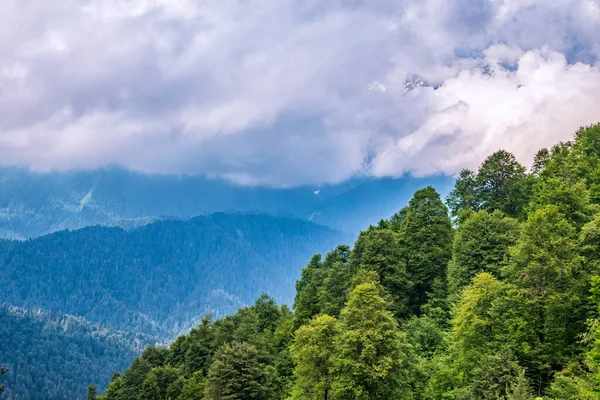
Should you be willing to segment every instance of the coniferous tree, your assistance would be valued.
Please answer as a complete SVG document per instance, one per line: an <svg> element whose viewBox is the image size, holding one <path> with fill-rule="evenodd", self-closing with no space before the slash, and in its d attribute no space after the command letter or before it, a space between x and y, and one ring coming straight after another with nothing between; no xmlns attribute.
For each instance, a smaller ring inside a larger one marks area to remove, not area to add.
<svg viewBox="0 0 600 400"><path fill-rule="evenodd" d="M472 213L467 220L460 224L459 228L454 238L452 258L448 266L448 287L450 298L455 299L462 288L470 283L471 279L479 272L489 272L498 277L500 276L500 269L508 253L508 248L516 243L519 227L518 223L515 219L505 216L499 209L492 212L482 211Z"/></svg>
<svg viewBox="0 0 600 400"><path fill-rule="evenodd" d="M321 255L318 254L313 256L309 264L302 271L302 278L296 282L296 295L294 301L295 323L296 328L309 321L314 316L320 313L319 294L319 289L324 278L323 266L321 260Z"/></svg>
<svg viewBox="0 0 600 400"><path fill-rule="evenodd" d="M448 205L451 215L456 218L460 217L460 213L466 210L470 210L475 211L479 209L478 197L476 183L476 175L472 171L465 169L460 171L453 188L448 195L446 201Z"/></svg>
<svg viewBox="0 0 600 400"><path fill-rule="evenodd" d="M376 273L382 285L391 297L392 301L392 310L398 318L408 317L410 311L408 302L412 292L412 284L406 270L406 265L402 257L399 234L389 229L371 227L367 230L362 232L356 242L350 258L351 267L355 274L361 271L372 271Z"/></svg>
<svg viewBox="0 0 600 400"><path fill-rule="evenodd" d="M86 400L96 400L97 398L97 389L95 385L89 385L87 388L87 393Z"/></svg>
<svg viewBox="0 0 600 400"><path fill-rule="evenodd" d="M446 279L447 265L452 255L452 243L453 231L447 208L441 200L439 195L433 187L427 187L416 192L410 201L404 217L400 225L400 256L405 264L408 275L413 285L410 298L410 306L414 313L419 314L421 308L427 301L428 295L436 278Z"/></svg>

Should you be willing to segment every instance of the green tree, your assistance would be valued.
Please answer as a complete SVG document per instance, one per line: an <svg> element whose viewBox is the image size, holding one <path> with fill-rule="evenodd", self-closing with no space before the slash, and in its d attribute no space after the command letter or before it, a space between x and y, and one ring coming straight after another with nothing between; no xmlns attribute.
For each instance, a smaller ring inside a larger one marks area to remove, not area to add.
<svg viewBox="0 0 600 400"><path fill-rule="evenodd" d="M398 324L392 313L388 311L389 305L380 294L380 289L375 281L367 281L356 286L350 294L346 307L342 310L341 317L340 333L335 340L335 351L332 363L334 378L332 385L332 398L337 399L375 400L408 398L412 397L413 369L413 355L404 335L398 328Z"/></svg>
<svg viewBox="0 0 600 400"><path fill-rule="evenodd" d="M454 186L446 198L446 202L452 216L458 218L463 211L467 210L471 210L475 211L479 209L476 181L476 176L472 171L465 169L460 171Z"/></svg>
<svg viewBox="0 0 600 400"><path fill-rule="evenodd" d="M214 349L213 344L215 339L212 327L211 315L210 314L203 317L202 321L196 328L192 329L185 340L186 344L175 342L172 346L172 352L182 353L184 357L178 356L175 361L185 361L185 370L189 375L197 371L203 371L206 375L210 362L210 358Z"/></svg>
<svg viewBox="0 0 600 400"><path fill-rule="evenodd" d="M261 359L260 351L253 345L246 343L233 342L222 346L217 352L209 370L205 390L205 399L210 400L267 400L272 398L272 388L265 364Z"/></svg>
<svg viewBox="0 0 600 400"><path fill-rule="evenodd" d="M400 243L400 236L391 230L372 227L360 233L350 257L351 267L355 274L361 271L372 271L377 274L382 285L391 296L392 300L392 310L397 318L403 318L409 315L408 299L412 292L412 284L408 276L401 252Z"/></svg>
<svg viewBox="0 0 600 400"><path fill-rule="evenodd" d="M95 385L89 385L87 388L87 393L86 400L96 400L97 398L97 389Z"/></svg>
<svg viewBox="0 0 600 400"><path fill-rule="evenodd" d="M448 287L450 298L456 299L461 289L470 283L473 277L480 272L488 272L500 277L500 268L508 253L508 248L516 243L518 236L519 226L516 220L505 216L499 209L492 212L480 211L472 214L467 220L460 224L459 228L454 238L453 246L452 259L448 266Z"/></svg>
<svg viewBox="0 0 600 400"><path fill-rule="evenodd" d="M139 357L134 360L132 364L125 372L122 377L122 386L117 398L120 400L130 400L137 399L139 394L142 393L143 386L146 376L150 371L152 367L147 361L140 357Z"/></svg>
<svg viewBox="0 0 600 400"><path fill-rule="evenodd" d="M202 372L203 371L196 371L188 378L183 381L181 392L181 400L201 400L204 398L204 394L206 379Z"/></svg>
<svg viewBox="0 0 600 400"><path fill-rule="evenodd" d="M525 171L525 167L518 163L512 154L503 150L499 150L487 158L479 168L476 178L477 196L480 203L480 209L486 209L492 211L497 209L514 218L518 218L523 216L523 209L527 202L528 196L528 181Z"/></svg>
<svg viewBox="0 0 600 400"><path fill-rule="evenodd" d="M596 204L600 204L600 123L582 128L577 131L573 143L573 155L572 153L574 167L576 174L585 180L587 186L590 192L591 201Z"/></svg>
<svg viewBox="0 0 600 400"><path fill-rule="evenodd" d="M295 320L295 326L299 327L310 320L314 316L320 313L320 308L319 289L324 278L323 265L321 261L321 255L318 254L313 256L309 264L302 271L301 279L296 282L296 294L294 302Z"/></svg>
<svg viewBox="0 0 600 400"><path fill-rule="evenodd" d="M503 270L503 275L521 290L524 305L527 309L527 322L536 333L536 340L530 343L531 365L523 364L531 370L538 372L537 383L540 390L548 384L553 371L558 371L566 364L579 347L578 338L587 328L585 323L590 304L588 300L589 276L586 272L577 251L578 245L576 231L556 206L547 206L534 212L523 225L517 244L510 249L510 261Z"/></svg>
<svg viewBox="0 0 600 400"><path fill-rule="evenodd" d="M138 397L139 400L157 400L174 399L178 398L181 392L181 387L175 382L183 384L178 379L179 375L176 369L170 366L166 366L162 367L155 367L148 373L143 383L141 392Z"/></svg>
<svg viewBox="0 0 600 400"><path fill-rule="evenodd" d="M266 293L262 293L251 308L253 312L257 315L259 323L259 329L262 331L267 330L272 332L275 328L278 320L280 316L279 312L279 308L276 303L274 299Z"/></svg>
<svg viewBox="0 0 600 400"><path fill-rule="evenodd" d="M350 250L348 246L344 245L340 245L333 251L328 253L323 263L324 275L321 285L318 291L319 297L319 305L320 313L327 314L337 317L346 301L348 289L349 289L352 273L349 264Z"/></svg>
<svg viewBox="0 0 600 400"><path fill-rule="evenodd" d="M416 192L410 201L404 217L401 222L400 235L400 254L409 277L413 284L410 305L414 313L419 314L421 306L427 302L428 295L436 278L446 279L447 265L451 257L453 231L447 208L441 200L439 195L433 187L427 187Z"/></svg>
<svg viewBox="0 0 600 400"><path fill-rule="evenodd" d="M551 155L550 151L546 148L542 148L535 155L531 170L532 176L539 177L542 172L545 168L549 161L550 161Z"/></svg>
<svg viewBox="0 0 600 400"><path fill-rule="evenodd" d="M330 400L331 383L332 379L331 373L334 338L338 332L338 324L335 318L328 315L322 315L311 320L308 324L303 326L296 332L294 341L291 347L291 353L295 364L294 373L294 385L291 398L295 400Z"/></svg>
<svg viewBox="0 0 600 400"><path fill-rule="evenodd" d="M124 399L122 395L123 379L122 375L118 372L114 372L112 376L109 385L108 385L102 398L105 400L122 400Z"/></svg>

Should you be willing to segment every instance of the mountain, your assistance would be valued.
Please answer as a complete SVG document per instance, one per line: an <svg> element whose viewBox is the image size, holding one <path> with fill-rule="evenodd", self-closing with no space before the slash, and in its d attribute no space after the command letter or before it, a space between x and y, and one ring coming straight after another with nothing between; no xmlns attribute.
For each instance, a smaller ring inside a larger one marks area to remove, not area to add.
<svg viewBox="0 0 600 400"><path fill-rule="evenodd" d="M86 386L92 383L99 385L107 385L114 371L122 371L146 345L162 343L153 338L143 335L108 330L79 317L36 310L29 310L2 304L0 310L0 360L9 370L2 380L7 388L7 398L11 400L73 400L84 399Z"/></svg>
<svg viewBox="0 0 600 400"><path fill-rule="evenodd" d="M441 192L452 183L450 177L379 179L353 179L339 184L320 187L303 187L287 189L239 186L225 181L195 176L147 175L116 168L88 171L36 173L17 168L0 168L0 237L16 239L35 237L65 229L74 229L101 224L130 227L142 225L164 217L187 218L219 212L260 212L273 215L307 219L355 234L367 224L376 222L403 204L416 188L430 185L439 186Z"/></svg>
<svg viewBox="0 0 600 400"><path fill-rule="evenodd" d="M170 337L192 326L206 312L223 315L251 302L263 291L268 291L280 301L291 303L295 284L301 269L313 253L326 251L338 244L351 241L349 236L311 222L261 214L233 214L217 213L186 220L164 220L128 230L116 227L95 226L73 231L63 231L24 241L0 241L0 284L3 289L3 301L25 308L39 308L80 316L109 328Z"/></svg>

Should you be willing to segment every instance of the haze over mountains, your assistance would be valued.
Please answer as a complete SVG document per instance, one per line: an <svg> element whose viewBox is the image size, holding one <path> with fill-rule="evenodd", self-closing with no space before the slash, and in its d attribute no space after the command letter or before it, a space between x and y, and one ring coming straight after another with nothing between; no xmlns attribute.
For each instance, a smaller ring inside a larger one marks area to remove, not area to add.
<svg viewBox="0 0 600 400"><path fill-rule="evenodd" d="M339 184L320 187L302 187L286 189L238 186L225 181L193 176L147 175L116 168L90 171L42 173L35 173L15 168L1 168L0 173L0 237L22 239L65 229L76 229L91 225L104 224L134 226L165 217L187 218L219 212L258 212L304 219L350 233L355 234L368 225L396 211L399 204L404 204L416 189L433 183L443 193L451 184L449 177L412 178L356 179Z"/></svg>
<svg viewBox="0 0 600 400"><path fill-rule="evenodd" d="M292 305L295 281L314 253L325 253L339 244L351 244L360 230L396 212L419 187L434 183L443 193L452 182L449 177L382 179L355 179L336 185L287 189L239 186L223 181L190 176L146 175L116 168L92 171L36 173L14 168L2 168L0 172L0 237L0 283L3 288L1 322L3 336L12 338L0 351L2 365L9 367L8 392L11 399L69 400L83 398L88 382L104 387L115 369L122 370L146 344L170 340L198 323L201 317L209 312L218 318L251 303L263 292L267 292L280 302ZM54 363L69 367L56 369Z"/></svg>

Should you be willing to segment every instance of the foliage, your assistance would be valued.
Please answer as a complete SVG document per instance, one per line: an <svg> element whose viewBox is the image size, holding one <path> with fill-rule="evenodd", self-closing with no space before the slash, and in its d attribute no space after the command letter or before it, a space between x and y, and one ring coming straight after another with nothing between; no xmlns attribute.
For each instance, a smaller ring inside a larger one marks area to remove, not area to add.
<svg viewBox="0 0 600 400"><path fill-rule="evenodd" d="M517 221L504 215L501 211L497 210L493 212L481 211L473 213L467 220L461 223L454 239L452 259L448 267L448 279L449 293L452 298L456 298L463 287L469 284L474 276L480 272L489 272L496 276L500 276L500 268L503 264L508 253L508 248L515 244L519 229Z"/></svg>
<svg viewBox="0 0 600 400"><path fill-rule="evenodd" d="M331 369L335 375L332 385L333 398L342 399L347 398L376 400L374 399L407 398L411 396L412 364L412 351L403 333L398 330L397 323L393 316L385 299L381 297L377 282L368 281L359 284L352 290L346 306L341 312L340 334L336 336L334 346L335 351Z"/></svg>
<svg viewBox="0 0 600 400"><path fill-rule="evenodd" d="M308 324L303 326L296 332L294 342L291 347L291 353L295 364L294 373L295 382L291 399L296 400L327 400L331 391L332 379L332 357L334 353L334 339L337 335L339 328L336 319L327 315L321 315L312 320Z"/></svg>
<svg viewBox="0 0 600 400"><path fill-rule="evenodd" d="M600 214L600 124L577 131L574 140L537 153L530 173L509 153L500 150L484 161L476 172L462 170L448 199L449 213L457 219L455 231L446 208L433 188L419 189L409 203L390 218L362 232L352 249L344 245L311 259L296 284L294 312L262 293L253 305L214 321L209 315L187 334L179 337L167 349L147 348L122 375L115 373L101 400L179 399L344 400L406 399L443 400L556 400L600 398Z"/></svg>

